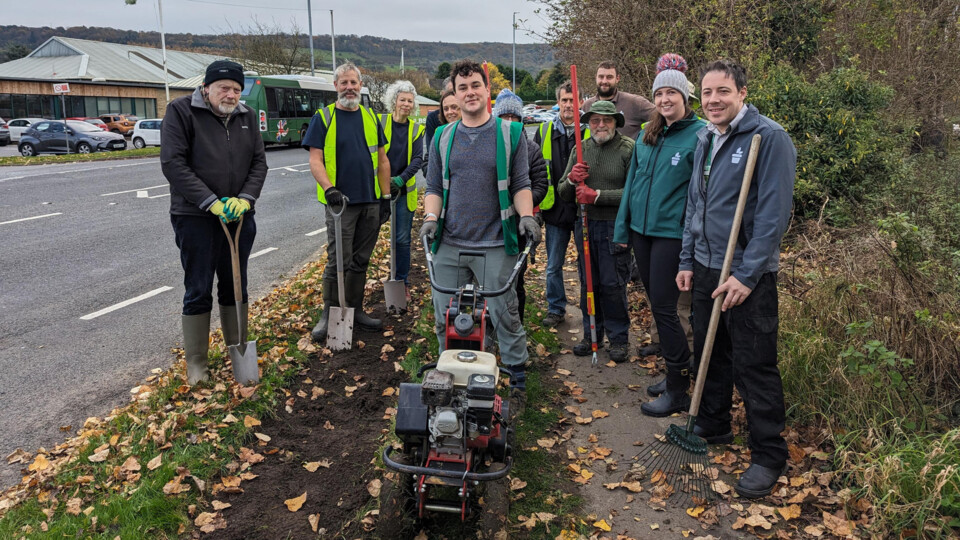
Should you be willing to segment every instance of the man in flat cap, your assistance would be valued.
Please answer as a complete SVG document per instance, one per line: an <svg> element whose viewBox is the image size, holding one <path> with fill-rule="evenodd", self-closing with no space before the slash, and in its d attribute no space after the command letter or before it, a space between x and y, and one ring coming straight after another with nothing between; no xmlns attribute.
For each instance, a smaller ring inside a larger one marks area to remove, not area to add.
<svg viewBox="0 0 960 540"><path fill-rule="evenodd" d="M203 84L191 95L175 99L168 105L162 127L161 168L170 185L171 198L170 215L183 269L185 290L182 312L183 343L187 368L187 379L190 386L208 379L207 353L212 302L213 277L217 275L219 312L224 339L228 345L246 341L247 279L247 264L256 232L254 209L267 173L267 165L256 114L238 101L245 82L241 64L226 60L217 60L207 67ZM235 304L229 244L219 221L227 222L232 236L242 215L243 219L238 243L243 294L241 318L245 327L239 328Z"/></svg>

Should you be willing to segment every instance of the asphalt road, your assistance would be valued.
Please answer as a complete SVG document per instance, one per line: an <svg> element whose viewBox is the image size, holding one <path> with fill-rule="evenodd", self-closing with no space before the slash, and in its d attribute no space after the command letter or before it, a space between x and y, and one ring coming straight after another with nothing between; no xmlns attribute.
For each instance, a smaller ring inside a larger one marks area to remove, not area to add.
<svg viewBox="0 0 960 540"><path fill-rule="evenodd" d="M53 447L64 438L59 426L80 427L88 416L102 416L129 399L129 391L155 368L168 368L174 358L169 349L180 344L180 316L183 291L182 274L169 217L169 191L157 158L133 160L0 168L0 416L0 459L19 447L31 452L38 447ZM258 231L249 268L251 300L262 297L321 251L326 241L320 208L303 149L268 149L269 174L256 211ZM0 460L0 487L19 481L19 467L10 466Z"/></svg>

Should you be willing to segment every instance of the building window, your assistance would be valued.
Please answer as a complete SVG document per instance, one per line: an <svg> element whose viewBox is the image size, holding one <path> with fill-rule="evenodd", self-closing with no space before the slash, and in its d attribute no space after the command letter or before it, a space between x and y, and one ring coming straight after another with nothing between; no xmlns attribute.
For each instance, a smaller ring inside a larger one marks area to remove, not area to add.
<svg viewBox="0 0 960 540"><path fill-rule="evenodd" d="M8 119L15 118L12 113L11 94L0 94L0 118Z"/></svg>

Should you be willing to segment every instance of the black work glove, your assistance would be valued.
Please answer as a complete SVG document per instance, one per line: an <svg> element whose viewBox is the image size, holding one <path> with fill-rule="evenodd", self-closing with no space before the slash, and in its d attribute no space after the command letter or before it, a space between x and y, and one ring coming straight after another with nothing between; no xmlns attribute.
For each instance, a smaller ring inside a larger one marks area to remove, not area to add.
<svg viewBox="0 0 960 540"><path fill-rule="evenodd" d="M325 190L324 193L326 200L328 206L339 206L343 204L343 195L336 187L332 186Z"/></svg>
<svg viewBox="0 0 960 540"><path fill-rule="evenodd" d="M382 226L390 220L391 212L391 199L380 199L379 224Z"/></svg>
<svg viewBox="0 0 960 540"><path fill-rule="evenodd" d="M438 223L436 220L424 221L419 233L420 238L425 238L428 242L432 243L435 239L438 226Z"/></svg>
<svg viewBox="0 0 960 540"><path fill-rule="evenodd" d="M524 237L530 245L539 243L541 239L541 229L536 219L532 216L524 216L520 218L518 229L518 233Z"/></svg>

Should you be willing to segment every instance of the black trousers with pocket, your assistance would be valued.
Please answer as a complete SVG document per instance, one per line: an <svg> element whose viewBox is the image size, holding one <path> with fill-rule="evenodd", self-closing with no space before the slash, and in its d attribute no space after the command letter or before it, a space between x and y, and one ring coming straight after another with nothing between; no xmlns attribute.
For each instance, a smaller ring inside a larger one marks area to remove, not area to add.
<svg viewBox="0 0 960 540"><path fill-rule="evenodd" d="M746 412L752 463L777 469L784 465L788 456L787 445L781 434L785 427L785 409L782 382L777 363L778 304L777 277L775 271L764 274L745 301L721 314L696 424L709 433L728 433L731 422L732 393L735 384L743 400ZM718 285L721 270L708 268L695 262L693 282L693 319L695 358L699 364L708 328L713 302L711 295Z"/></svg>

